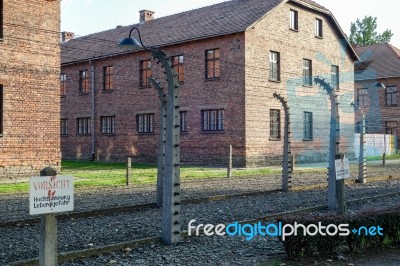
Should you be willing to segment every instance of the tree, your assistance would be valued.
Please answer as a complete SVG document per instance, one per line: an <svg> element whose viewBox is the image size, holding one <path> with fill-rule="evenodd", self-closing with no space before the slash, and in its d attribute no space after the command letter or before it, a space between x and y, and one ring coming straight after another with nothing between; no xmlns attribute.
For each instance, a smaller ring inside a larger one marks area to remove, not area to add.
<svg viewBox="0 0 400 266"><path fill-rule="evenodd" d="M369 45L379 44L389 42L393 34L390 30L386 30L381 34L376 33L377 23L377 18L370 16L366 16L361 22L359 18L354 22L351 23L349 40L352 45L360 46Z"/></svg>

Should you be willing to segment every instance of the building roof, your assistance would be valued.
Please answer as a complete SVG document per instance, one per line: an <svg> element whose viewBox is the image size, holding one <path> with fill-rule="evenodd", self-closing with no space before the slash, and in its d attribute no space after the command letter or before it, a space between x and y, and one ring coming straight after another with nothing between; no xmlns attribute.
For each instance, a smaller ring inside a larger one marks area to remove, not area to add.
<svg viewBox="0 0 400 266"><path fill-rule="evenodd" d="M354 48L361 60L355 63L355 81L364 80L375 80L385 78L400 77L400 50L393 46L388 43L381 44L358 47Z"/></svg>
<svg viewBox="0 0 400 266"><path fill-rule="evenodd" d="M62 54L61 63L66 64L126 53L127 49L121 49L115 45L120 40L127 37L129 30L133 27L139 28L144 45L148 47L161 47L196 40L236 33L245 31L276 6L283 2L289 2L300 4L319 11L331 17L333 22L339 28L339 32L344 36L344 34L335 20L329 10L311 0L232 0L217 4L148 21L143 23L120 27L101 32L96 33L70 40L61 44ZM132 37L139 39L134 30ZM357 56L350 46L350 51L354 54L353 58Z"/></svg>

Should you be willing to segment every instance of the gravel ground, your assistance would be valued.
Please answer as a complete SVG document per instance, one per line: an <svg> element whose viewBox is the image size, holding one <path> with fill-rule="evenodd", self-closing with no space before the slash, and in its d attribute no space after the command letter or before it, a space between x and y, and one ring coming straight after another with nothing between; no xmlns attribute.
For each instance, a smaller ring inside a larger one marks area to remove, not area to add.
<svg viewBox="0 0 400 266"><path fill-rule="evenodd" d="M154 244L73 262L69 262L61 265L166 265L254 265L283 254L283 246L274 238L258 238L248 241L241 237L212 237L202 236L187 239L176 245L169 246L161 244ZM79 250L147 237L160 235L161 209L147 209L139 212L123 213L82 218L59 219L58 224L59 252ZM261 217L275 213L326 204L326 189L317 189L308 191L268 194L233 198L225 200L182 205L182 225L185 230L189 221L194 218L199 223L225 223ZM269 176L264 177L221 179L182 182L182 198L196 198L214 195L269 190L279 188L280 176ZM75 210L80 211L153 202L155 197L154 186L87 190L76 190ZM14 226L0 227L1 240L0 245L0 265L8 265L10 262L37 257L39 228L38 224L19 223ZM346 188L346 198L350 199L370 197L400 191L400 180L393 180L377 183L358 184ZM26 195L1 195L0 199L1 221L17 220L31 218L28 214L28 200ZM400 196L381 199L372 199L360 204L352 204L347 207L350 213L361 209L373 207L381 208L400 202ZM327 178L324 173L308 174L301 173L303 184L319 182Z"/></svg>

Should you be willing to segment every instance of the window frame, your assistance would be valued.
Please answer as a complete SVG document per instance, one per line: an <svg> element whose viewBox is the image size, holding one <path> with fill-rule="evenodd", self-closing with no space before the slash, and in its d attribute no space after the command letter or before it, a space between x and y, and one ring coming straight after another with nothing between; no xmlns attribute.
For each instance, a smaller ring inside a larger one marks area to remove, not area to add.
<svg viewBox="0 0 400 266"><path fill-rule="evenodd" d="M79 73L79 95L84 95L89 94L89 71L87 70L80 70Z"/></svg>
<svg viewBox="0 0 400 266"><path fill-rule="evenodd" d="M220 48L216 48L212 49L209 49L205 51L205 79L208 80L215 80L220 78L221 74L220 52Z"/></svg>
<svg viewBox="0 0 400 266"><path fill-rule="evenodd" d="M137 129L137 133L142 134L153 134L154 132L154 113L143 113L141 114L137 114L136 117Z"/></svg>
<svg viewBox="0 0 400 266"><path fill-rule="evenodd" d="M315 33L315 37L318 38L323 38L323 20L319 18L316 18L315 21L315 30L314 28L315 32L313 33Z"/></svg>
<svg viewBox="0 0 400 266"><path fill-rule="evenodd" d="M100 119L100 130L101 134L106 135L114 135L115 133L115 116L101 116Z"/></svg>
<svg viewBox="0 0 400 266"><path fill-rule="evenodd" d="M312 60L304 58L303 59L303 86L310 86L310 88L313 84L312 77Z"/></svg>
<svg viewBox="0 0 400 266"><path fill-rule="evenodd" d="M386 106L391 107L396 107L397 105L397 86L395 85L388 85L390 86L386 86L385 93L385 102ZM393 91L388 92L391 88ZM389 95L390 97L390 102L389 99Z"/></svg>
<svg viewBox="0 0 400 266"><path fill-rule="evenodd" d="M294 31L298 31L299 29L298 12L297 10L291 9L290 8L289 17L289 29Z"/></svg>
<svg viewBox="0 0 400 266"><path fill-rule="evenodd" d="M281 140L281 110L279 109L270 109L270 135L269 139L272 140Z"/></svg>
<svg viewBox="0 0 400 266"><path fill-rule="evenodd" d="M275 51L270 51L269 56L269 80L272 81L280 81L280 53ZM273 56L276 56L276 58L273 58Z"/></svg>
<svg viewBox="0 0 400 266"><path fill-rule="evenodd" d="M188 132L187 127L187 113L189 112L185 111L181 111L179 112L180 116L180 132L182 133L186 133Z"/></svg>
<svg viewBox="0 0 400 266"><path fill-rule="evenodd" d="M397 121L385 121L385 132L386 134L397 135L397 129L398 125ZM389 126L389 124L390 124L393 123L392 126Z"/></svg>
<svg viewBox="0 0 400 266"><path fill-rule="evenodd" d="M65 136L68 135L68 119L64 118L62 119L60 119L60 134L61 136Z"/></svg>
<svg viewBox="0 0 400 266"><path fill-rule="evenodd" d="M80 117L78 118L77 119L77 135L81 136L90 135L91 133L91 117Z"/></svg>
<svg viewBox="0 0 400 266"><path fill-rule="evenodd" d="M184 81L185 74L184 67L184 56L182 55L175 55L177 56L172 56L170 60L171 60L173 71L177 74L179 83L183 83Z"/></svg>
<svg viewBox="0 0 400 266"><path fill-rule="evenodd" d="M113 79L114 74L114 70L113 66L104 66L103 69L103 91L105 92L109 92L113 91L114 80Z"/></svg>
<svg viewBox="0 0 400 266"><path fill-rule="evenodd" d="M203 132L223 132L225 131L224 124L224 109L207 109L201 111L201 115L202 129Z"/></svg>
<svg viewBox="0 0 400 266"><path fill-rule="evenodd" d="M313 114L312 112L304 111L304 115L303 132L303 140L305 141L309 141L313 140Z"/></svg>
<svg viewBox="0 0 400 266"><path fill-rule="evenodd" d="M339 90L339 66L335 65L331 65L331 85L334 90Z"/></svg>
<svg viewBox="0 0 400 266"><path fill-rule="evenodd" d="M360 107L363 107L368 106L369 100L368 88L361 88L357 89L357 102ZM367 93L360 94L361 91ZM360 100L361 98L362 100L362 101Z"/></svg>
<svg viewBox="0 0 400 266"><path fill-rule="evenodd" d="M139 65L140 63L139 70L139 87L142 88L150 87L151 85L151 84L148 78L151 77L152 77L152 63L151 59L147 59L145 60L140 60Z"/></svg>
<svg viewBox="0 0 400 266"><path fill-rule="evenodd" d="M61 73L60 76L60 96L62 97L66 97L67 83L67 75L65 73Z"/></svg>

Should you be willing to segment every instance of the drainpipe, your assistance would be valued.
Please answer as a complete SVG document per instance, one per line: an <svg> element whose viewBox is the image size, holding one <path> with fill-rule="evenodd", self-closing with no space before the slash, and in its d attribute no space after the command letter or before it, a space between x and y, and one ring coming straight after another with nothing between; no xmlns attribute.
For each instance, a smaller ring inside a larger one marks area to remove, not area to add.
<svg viewBox="0 0 400 266"><path fill-rule="evenodd" d="M96 93L95 86L95 79L94 62L93 64L92 60L89 60L91 75L91 87L92 91L91 96L91 141L91 149L92 161L95 161L96 159L96 155L95 157L96 152L95 141L95 121L96 117L95 108L95 91Z"/></svg>

